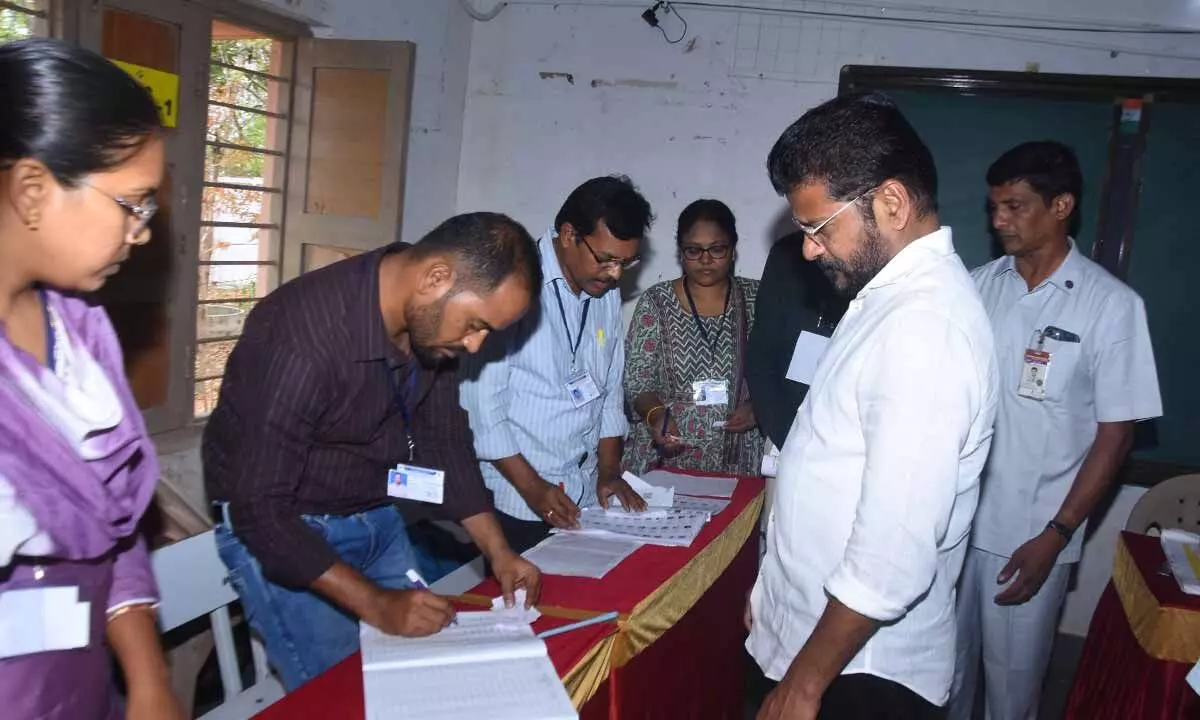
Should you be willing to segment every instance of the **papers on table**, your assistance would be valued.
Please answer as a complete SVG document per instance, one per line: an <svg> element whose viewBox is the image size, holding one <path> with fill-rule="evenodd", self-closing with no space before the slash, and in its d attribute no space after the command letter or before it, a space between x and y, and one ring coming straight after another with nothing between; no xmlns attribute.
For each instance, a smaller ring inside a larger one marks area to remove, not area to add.
<svg viewBox="0 0 1200 720"><path fill-rule="evenodd" d="M625 539L574 533L554 534L523 554L526 559L538 567L544 575L559 575L600 579L641 546L641 542Z"/></svg>
<svg viewBox="0 0 1200 720"><path fill-rule="evenodd" d="M1172 572L1182 591L1190 595L1200 595L1200 536L1177 529L1169 529L1162 532L1160 541Z"/></svg>
<svg viewBox="0 0 1200 720"><path fill-rule="evenodd" d="M704 512L709 519L718 515L730 504L730 500L714 498L685 496L676 496L674 505L675 509L684 510L690 510Z"/></svg>
<svg viewBox="0 0 1200 720"><path fill-rule="evenodd" d="M648 544L689 547L708 520L708 513L703 511L673 509L640 513L630 513L619 510L607 510L593 507L582 509L579 518L580 529L574 530L554 529L555 533L585 534L639 541Z"/></svg>
<svg viewBox="0 0 1200 720"><path fill-rule="evenodd" d="M654 470L641 477L648 485L663 488L674 488L675 495L702 496L724 498L731 498L738 479L730 477L716 477L687 475L664 470Z"/></svg>
<svg viewBox="0 0 1200 720"><path fill-rule="evenodd" d="M627 471L621 476L638 495L642 497L648 508L669 508L673 506L675 498L675 491L673 487L664 487L651 485L632 473Z"/></svg>
<svg viewBox="0 0 1200 720"><path fill-rule="evenodd" d="M566 720L578 717L547 655L544 642L536 638L528 624L497 621L498 612L459 612L457 623L432 636L417 638L392 637L364 623L359 623L367 720L390 720L415 716L427 720L455 720L465 717L486 717L490 720Z"/></svg>
<svg viewBox="0 0 1200 720"><path fill-rule="evenodd" d="M511 625L527 625L531 624L541 617L540 612L534 607L526 609L525 604L527 597L526 588L517 588L514 592L514 604L512 608L505 608L503 595L492 600L491 613L494 622L498 625L504 626Z"/></svg>

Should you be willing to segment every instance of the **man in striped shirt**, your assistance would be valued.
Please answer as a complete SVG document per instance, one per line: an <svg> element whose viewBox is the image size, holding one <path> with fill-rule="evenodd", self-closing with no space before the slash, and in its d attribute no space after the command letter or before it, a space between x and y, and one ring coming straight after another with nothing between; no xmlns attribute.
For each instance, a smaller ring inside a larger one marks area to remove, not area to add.
<svg viewBox="0 0 1200 720"><path fill-rule="evenodd" d="M505 334L505 343L496 343L464 365L460 399L469 415L483 478L494 495L498 518L510 544L519 552L536 544L555 527L575 527L580 508L617 498L625 506L641 509L645 504L621 478L621 456L627 427L622 388L624 355L620 292L615 290L622 274L639 262L640 244L653 219L649 204L626 177L593 177L568 195L551 228L538 241L543 283L540 304Z"/></svg>

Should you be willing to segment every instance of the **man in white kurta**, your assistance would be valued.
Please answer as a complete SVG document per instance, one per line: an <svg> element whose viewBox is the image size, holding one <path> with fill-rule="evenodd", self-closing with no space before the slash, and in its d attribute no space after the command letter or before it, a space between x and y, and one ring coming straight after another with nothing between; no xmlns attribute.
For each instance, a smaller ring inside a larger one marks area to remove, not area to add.
<svg viewBox="0 0 1200 720"><path fill-rule="evenodd" d="M1040 691L1071 572L1080 558L1084 523L1108 488L1132 442L1133 422L1161 415L1161 405L1144 304L1133 290L1083 255L1067 232L1081 192L1081 173L1073 152L1057 142L1025 143L1002 155L988 171L989 203L993 227L1007 254L972 273L994 327L1001 375L1000 398L993 447L984 474L981 499L960 592L958 665L950 718L970 720L982 658L987 720L1033 720L1037 715Z"/></svg>
<svg viewBox="0 0 1200 720"><path fill-rule="evenodd" d="M825 352L781 452L775 504L768 523L766 556L750 597L748 649L768 678L781 681L765 702L758 718L914 719L940 717L949 693L954 663L954 589L961 569L994 419L997 384L992 332L969 276L954 249L950 227L939 227L935 206L936 176L928 150L890 100L871 96L836 99L807 113L781 137L768 162L775 188L787 196L797 223L805 233L804 250L852 300Z"/></svg>

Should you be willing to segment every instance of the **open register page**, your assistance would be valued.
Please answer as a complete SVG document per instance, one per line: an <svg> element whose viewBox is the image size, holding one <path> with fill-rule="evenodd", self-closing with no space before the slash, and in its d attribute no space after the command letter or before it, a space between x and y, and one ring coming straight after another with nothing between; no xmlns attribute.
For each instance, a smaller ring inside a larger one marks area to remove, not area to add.
<svg viewBox="0 0 1200 720"><path fill-rule="evenodd" d="M359 623L367 720L405 720L409 718L444 720L477 717L492 720L572 720L578 717L547 654L545 643L534 635L528 623L507 622L495 612L459 612L456 624L425 638L406 638L388 635L364 623Z"/></svg>

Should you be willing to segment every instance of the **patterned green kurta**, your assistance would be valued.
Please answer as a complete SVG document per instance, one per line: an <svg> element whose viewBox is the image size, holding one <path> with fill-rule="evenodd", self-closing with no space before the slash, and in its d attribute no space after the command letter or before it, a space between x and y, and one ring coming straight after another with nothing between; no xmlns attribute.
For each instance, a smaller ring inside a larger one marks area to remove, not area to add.
<svg viewBox="0 0 1200 720"><path fill-rule="evenodd" d="M698 445L674 458L662 461L643 418L634 418L632 435L624 460L625 468L637 474L661 466L745 475L759 475L764 441L757 427L746 433L731 433L711 427L714 421L722 421L749 395L743 374L748 335L753 323L758 281L737 277L728 309L723 316L700 317L710 342L702 338L690 309L678 301L671 280L654 285L639 297L626 339L625 392L628 403L644 392L656 392L670 408L680 435ZM693 401L693 381L725 379L729 390L730 406L697 406ZM655 418L661 421L662 413L655 413Z"/></svg>

